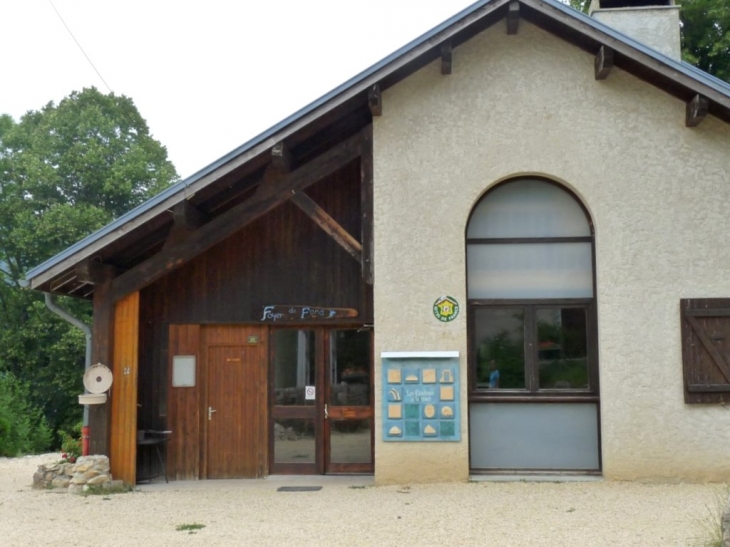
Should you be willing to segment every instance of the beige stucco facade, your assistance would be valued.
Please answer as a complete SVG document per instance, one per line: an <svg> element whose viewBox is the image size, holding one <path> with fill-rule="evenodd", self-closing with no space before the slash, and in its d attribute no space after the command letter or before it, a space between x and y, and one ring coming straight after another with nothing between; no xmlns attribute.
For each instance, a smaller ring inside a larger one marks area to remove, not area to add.
<svg viewBox="0 0 730 547"><path fill-rule="evenodd" d="M375 324L376 400L375 462L377 483L401 483L467 479L469 475L465 229L470 210L487 189L500 181L526 174L538 174L563 183L583 201L595 225L603 475L612 480L730 480L730 409L718 405L688 406L683 399L679 298L730 297L730 216L730 126L710 116L694 130L684 127L685 103L617 68L603 81L594 80L594 56L522 20L518 35L507 36L502 22L453 50L453 74L444 77L435 62L383 93L383 115L374 121ZM456 350L461 354L461 442L427 443L382 442L381 417L381 351ZM435 320L430 306L445 293L462 303L462 313L450 324Z"/></svg>

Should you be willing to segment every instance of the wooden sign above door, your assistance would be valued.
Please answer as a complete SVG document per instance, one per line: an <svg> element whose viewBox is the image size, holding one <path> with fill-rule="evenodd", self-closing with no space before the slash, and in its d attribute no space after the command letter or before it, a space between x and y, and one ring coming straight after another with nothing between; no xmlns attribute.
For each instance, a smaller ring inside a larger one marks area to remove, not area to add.
<svg viewBox="0 0 730 547"><path fill-rule="evenodd" d="M259 315L261 322L313 322L347 318L353 318L358 316L358 310L350 308L334 308L310 306L270 305L264 306Z"/></svg>

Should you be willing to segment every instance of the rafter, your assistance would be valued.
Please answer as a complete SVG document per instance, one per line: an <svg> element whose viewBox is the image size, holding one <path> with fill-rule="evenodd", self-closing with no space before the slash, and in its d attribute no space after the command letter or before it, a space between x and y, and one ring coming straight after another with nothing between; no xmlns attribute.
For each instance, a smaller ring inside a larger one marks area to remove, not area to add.
<svg viewBox="0 0 730 547"><path fill-rule="evenodd" d="M280 205L292 196L292 190L296 191L303 190L322 178L332 173L360 155L361 134L359 133L330 149L311 161L279 179L272 186L270 195L261 197L256 194L247 200L208 222L183 240L168 247L114 279L112 289L115 301L130 293L141 289L179 267L247 225Z"/></svg>
<svg viewBox="0 0 730 547"><path fill-rule="evenodd" d="M452 73L452 45L450 40L441 44L441 75L448 75Z"/></svg>
<svg viewBox="0 0 730 547"><path fill-rule="evenodd" d="M606 46L601 46L596 56L594 65L595 69L595 80L603 80L607 78L614 65L614 57L613 50Z"/></svg>
<svg viewBox="0 0 730 547"><path fill-rule="evenodd" d="M696 127L706 118L709 108L709 103L708 99L698 93L687 103L686 110L686 127Z"/></svg>
<svg viewBox="0 0 730 547"><path fill-rule="evenodd" d="M519 22L520 16L520 5L517 0L513 0L508 7L508 12L506 20L507 22L507 35L514 35L518 33Z"/></svg>
<svg viewBox="0 0 730 547"><path fill-rule="evenodd" d="M380 116L382 115L382 101L381 92L379 84L374 84L370 89L368 95L368 105L370 110L373 117Z"/></svg>
<svg viewBox="0 0 730 547"><path fill-rule="evenodd" d="M302 191L292 191L291 201L296 205L325 232L331 237L349 254L359 262L361 261L362 245L351 235L324 210Z"/></svg>

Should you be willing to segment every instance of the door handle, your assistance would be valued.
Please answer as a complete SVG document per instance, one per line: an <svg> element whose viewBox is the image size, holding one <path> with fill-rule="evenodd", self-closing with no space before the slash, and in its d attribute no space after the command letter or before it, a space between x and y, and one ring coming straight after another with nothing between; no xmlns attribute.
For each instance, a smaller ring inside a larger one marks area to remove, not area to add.
<svg viewBox="0 0 730 547"><path fill-rule="evenodd" d="M324 406L324 415L325 419L327 419L329 418L328 411L328 406L326 403Z"/></svg>
<svg viewBox="0 0 730 547"><path fill-rule="evenodd" d="M212 414L218 411L209 406L208 409L208 420L210 421L212 418Z"/></svg>

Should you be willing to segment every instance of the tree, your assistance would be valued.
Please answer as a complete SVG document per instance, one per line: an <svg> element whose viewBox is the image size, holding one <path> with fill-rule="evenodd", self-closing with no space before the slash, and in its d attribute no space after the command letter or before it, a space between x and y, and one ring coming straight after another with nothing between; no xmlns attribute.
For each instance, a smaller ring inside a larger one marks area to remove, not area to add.
<svg viewBox="0 0 730 547"><path fill-rule="evenodd" d="M684 60L721 79L730 82L730 3L726 0L681 0L680 18L682 22L681 31L683 56Z"/></svg>
<svg viewBox="0 0 730 547"><path fill-rule="evenodd" d="M0 116L0 373L10 373L27 386L30 406L40 408L54 432L71 429L82 413L75 397L82 391L84 338L81 332L59 318L45 307L42 295L22 289L20 283L27 271L167 187L177 176L164 147L150 136L147 125L129 97L101 94L94 87L70 94L56 105L51 102L38 111L28 111L17 124L10 116ZM91 310L87 302L68 298L60 302L75 315L89 321Z"/></svg>
<svg viewBox="0 0 730 547"><path fill-rule="evenodd" d="M730 82L730 2L726 0L677 0L680 9L682 54L683 60L721 79ZM590 0L563 0L577 10L587 13L590 5Z"/></svg>

